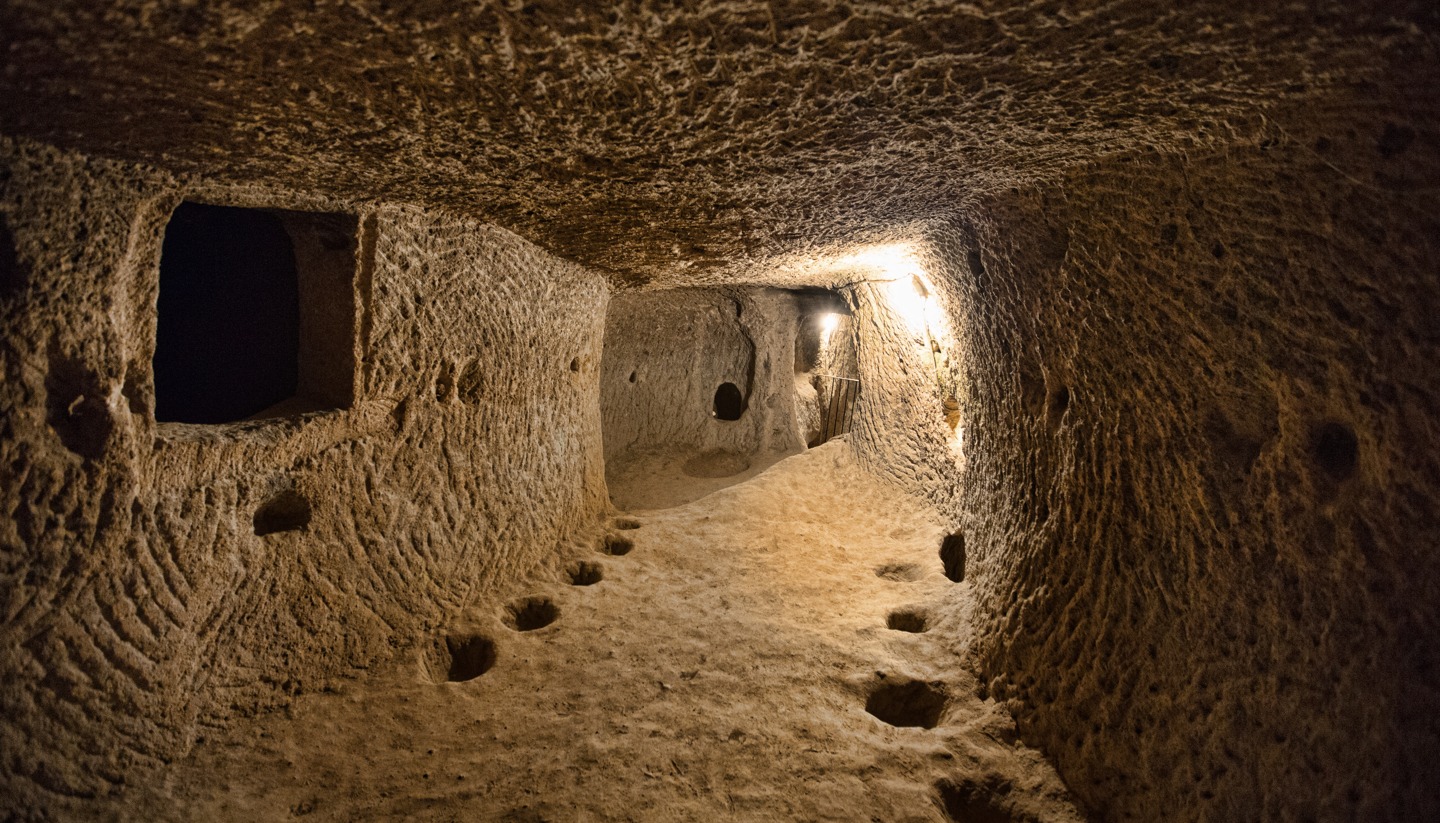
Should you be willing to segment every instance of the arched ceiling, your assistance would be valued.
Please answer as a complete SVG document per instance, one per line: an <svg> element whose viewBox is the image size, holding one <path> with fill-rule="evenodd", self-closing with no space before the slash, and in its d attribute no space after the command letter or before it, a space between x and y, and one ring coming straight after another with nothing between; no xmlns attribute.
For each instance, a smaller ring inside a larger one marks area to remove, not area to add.
<svg viewBox="0 0 1440 823"><path fill-rule="evenodd" d="M1409 62L1432 66L1438 12L1433 4L1166 2L881 2L701 0L612 4L433 0L5 0L0 10L2 131L96 154L224 180L269 182L351 198L401 200L462 212L507 227L562 256L608 271L620 284L658 283L833 244L893 241L954 210L972 193L1025 185L1106 153L1154 148L1203 151L1254 138L1276 117L1343 102L1381 84L1431 95L1429 72L1406 77Z"/></svg>

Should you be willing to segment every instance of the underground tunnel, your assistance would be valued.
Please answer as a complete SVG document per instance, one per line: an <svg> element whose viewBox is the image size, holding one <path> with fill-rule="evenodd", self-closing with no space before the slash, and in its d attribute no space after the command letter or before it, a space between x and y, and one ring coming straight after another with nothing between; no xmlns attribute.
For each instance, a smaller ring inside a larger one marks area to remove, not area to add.
<svg viewBox="0 0 1440 823"><path fill-rule="evenodd" d="M0 818L7 820L340 820L1408 821L1440 819L1439 567L1440 410L1440 13L1432 3L895 2L481 3L0 0L0 673Z"/></svg>

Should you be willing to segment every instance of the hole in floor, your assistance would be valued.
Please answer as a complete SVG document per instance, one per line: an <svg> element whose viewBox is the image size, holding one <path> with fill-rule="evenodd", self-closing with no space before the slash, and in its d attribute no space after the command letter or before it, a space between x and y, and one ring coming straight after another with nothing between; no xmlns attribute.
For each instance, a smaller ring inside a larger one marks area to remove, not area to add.
<svg viewBox="0 0 1440 823"><path fill-rule="evenodd" d="M475 679L490 670L496 662L497 654L495 644L488 638L482 635L467 633L449 634L435 644L427 661L427 669L433 683L454 682L463 682Z"/></svg>
<svg viewBox="0 0 1440 823"><path fill-rule="evenodd" d="M602 538L599 549L602 553L613 556L622 556L629 553L634 547L634 541L627 537L615 534L607 534Z"/></svg>
<svg viewBox="0 0 1440 823"><path fill-rule="evenodd" d="M310 501L293 489L285 489L270 498L258 508L253 517L254 533L258 536L303 529L310 522L312 511Z"/></svg>
<svg viewBox="0 0 1440 823"><path fill-rule="evenodd" d="M866 711L886 723L898 727L934 728L939 722L948 701L946 694L936 686L920 680L894 683L883 683L872 691L866 702Z"/></svg>
<svg viewBox="0 0 1440 823"><path fill-rule="evenodd" d="M504 620L507 626L517 631L526 632L543 628L552 624L559 617L559 609L549 597L534 596L521 599L511 604L507 609Z"/></svg>
<svg viewBox="0 0 1440 823"><path fill-rule="evenodd" d="M949 819L961 823L1013 823L1016 819L1004 806L1002 799L1012 789L1008 782L988 781L982 784L971 781L942 780L936 784L941 806Z"/></svg>
<svg viewBox="0 0 1440 823"><path fill-rule="evenodd" d="M924 570L918 564L886 564L875 568L875 574L882 579L897 582L912 582L920 580L924 575Z"/></svg>
<svg viewBox="0 0 1440 823"><path fill-rule="evenodd" d="M585 586L594 585L604 579L603 566L597 562L589 561L581 561L569 566L568 573L570 584L577 586Z"/></svg>
<svg viewBox="0 0 1440 823"><path fill-rule="evenodd" d="M908 608L902 608L891 612L887 617L887 627L892 630L913 633L923 633L929 628L929 617L923 610Z"/></svg>
<svg viewBox="0 0 1440 823"><path fill-rule="evenodd" d="M942 541L939 553L943 566L945 576L952 581L958 583L964 581L966 560L965 539L962 533L957 532L946 536Z"/></svg>
<svg viewBox="0 0 1440 823"><path fill-rule="evenodd" d="M622 530L632 530L640 528L642 524L640 521L632 518L620 517L613 520L613 527Z"/></svg>

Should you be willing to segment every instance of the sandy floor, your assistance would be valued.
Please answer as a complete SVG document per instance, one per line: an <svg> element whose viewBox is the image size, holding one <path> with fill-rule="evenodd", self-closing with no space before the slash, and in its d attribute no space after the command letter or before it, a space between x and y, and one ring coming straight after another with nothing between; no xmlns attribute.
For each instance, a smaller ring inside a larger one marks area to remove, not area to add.
<svg viewBox="0 0 1440 823"><path fill-rule="evenodd" d="M636 512L677 507L694 501L719 490L752 479L789 455L781 452L751 456L744 456L721 451L695 453L643 452L607 468L607 483L612 503L620 509Z"/></svg>
<svg viewBox="0 0 1440 823"><path fill-rule="evenodd" d="M493 667L467 682L444 682L449 662L432 641L337 692L301 696L291 709L240 723L203 744L148 785L137 785L106 816L175 820L278 820L303 815L322 820L831 820L922 821L1077 820L1062 783L1038 753L1015 741L1013 725L1001 708L975 697L975 685L940 639L961 632L966 588L945 578L937 552L942 533L923 506L857 472L840 442L781 461L759 476L684 506L613 521L611 546L634 545L621 556L579 547L562 563L540 573L512 599L471 615L468 633L493 642ZM604 578L589 585L572 585L570 572L581 560L597 564ZM893 722L936 725L896 727L867 712L867 705ZM489 657L459 660L482 668Z"/></svg>

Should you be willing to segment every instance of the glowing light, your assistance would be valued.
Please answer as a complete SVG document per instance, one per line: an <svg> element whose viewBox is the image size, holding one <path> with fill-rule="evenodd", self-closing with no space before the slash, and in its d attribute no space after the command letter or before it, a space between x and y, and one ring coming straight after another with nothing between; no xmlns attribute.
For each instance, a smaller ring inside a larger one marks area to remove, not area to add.
<svg viewBox="0 0 1440 823"><path fill-rule="evenodd" d="M822 336L821 334L822 345L828 345L829 340L831 335L838 325L839 321L839 315L835 313L830 313L823 316L821 320L821 324Z"/></svg>
<svg viewBox="0 0 1440 823"><path fill-rule="evenodd" d="M938 317L938 313L930 306L932 301L928 298L928 291L919 275L894 279L886 284L887 301L892 309L902 317L910 331L918 337L926 336L927 324L932 315Z"/></svg>

